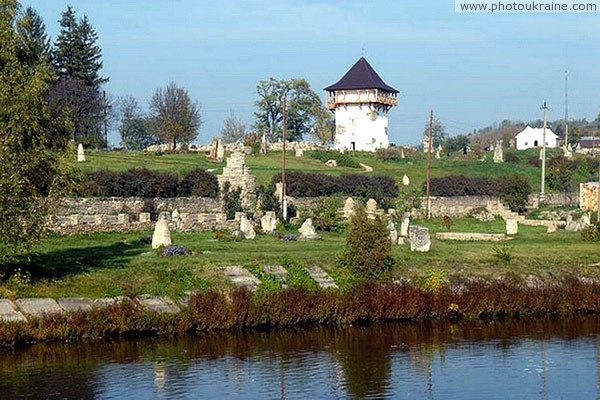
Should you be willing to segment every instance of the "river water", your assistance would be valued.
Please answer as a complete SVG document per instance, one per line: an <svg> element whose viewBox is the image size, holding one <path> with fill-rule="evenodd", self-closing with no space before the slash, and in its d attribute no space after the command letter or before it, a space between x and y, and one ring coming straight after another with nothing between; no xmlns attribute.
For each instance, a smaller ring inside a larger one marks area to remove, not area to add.
<svg viewBox="0 0 600 400"><path fill-rule="evenodd" d="M281 330L208 333L174 339L141 339L96 343L58 344L38 344L20 348L0 351L0 398L13 399L359 399L367 398L414 399L598 399L600 392L600 316L493 322L423 323L385 323L367 326L299 328Z"/></svg>

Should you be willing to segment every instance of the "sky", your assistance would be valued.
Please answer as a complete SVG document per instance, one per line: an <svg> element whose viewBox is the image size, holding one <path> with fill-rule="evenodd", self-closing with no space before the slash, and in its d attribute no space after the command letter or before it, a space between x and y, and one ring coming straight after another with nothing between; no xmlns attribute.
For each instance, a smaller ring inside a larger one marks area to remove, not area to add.
<svg viewBox="0 0 600 400"><path fill-rule="evenodd" d="M389 141L398 144L419 144L431 109L450 135L465 133L509 119L529 121L543 118L541 108L545 100L550 108L548 120L562 119L565 113L565 71L568 70L569 118L594 120L600 110L600 13L456 13L454 0L245 0L151 0L21 0L21 5L34 7L43 18L52 41L58 36L60 15L70 4L79 18L86 14L98 34L104 65L101 74L110 79L105 88L111 96L133 95L145 109L154 91L172 82L187 89L192 99L201 104L202 125L196 143L207 143L220 133L224 120L231 111L250 126L254 121L257 82L270 77L278 79L305 78L324 101L324 87L336 82L363 54L387 84L399 90L398 106L389 112ZM108 140L118 145L118 133L113 130Z"/></svg>

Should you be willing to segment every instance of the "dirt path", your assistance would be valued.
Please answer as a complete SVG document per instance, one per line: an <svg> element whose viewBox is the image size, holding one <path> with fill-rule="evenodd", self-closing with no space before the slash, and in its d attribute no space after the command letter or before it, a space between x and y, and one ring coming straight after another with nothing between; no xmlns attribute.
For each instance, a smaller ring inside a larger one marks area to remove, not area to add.
<svg viewBox="0 0 600 400"><path fill-rule="evenodd" d="M373 172L373 167L370 166L362 163L360 163L360 166L364 168L364 172Z"/></svg>

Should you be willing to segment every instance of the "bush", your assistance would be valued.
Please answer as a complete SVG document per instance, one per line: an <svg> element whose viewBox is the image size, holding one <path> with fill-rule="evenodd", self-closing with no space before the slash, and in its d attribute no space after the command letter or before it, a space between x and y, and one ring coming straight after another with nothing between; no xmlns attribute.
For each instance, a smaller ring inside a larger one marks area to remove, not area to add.
<svg viewBox="0 0 600 400"><path fill-rule="evenodd" d="M179 185L179 196L185 197L190 196L208 197L213 198L217 197L219 193L219 185L216 176L204 170L198 168L189 172L184 176Z"/></svg>
<svg viewBox="0 0 600 400"><path fill-rule="evenodd" d="M386 176L370 176L354 174L344 175L338 177L321 174L313 174L293 171L286 174L286 191L287 195L295 197L312 197L331 196L335 194L357 197L366 200L372 197L379 202L383 201L387 198L396 198L398 194L398 188L393 178ZM277 174L273 179L273 185L277 182L281 182L281 174Z"/></svg>
<svg viewBox="0 0 600 400"><path fill-rule="evenodd" d="M345 227L345 220L342 214L338 212L339 204L337 199L332 197L327 197L320 200L312 210L311 216L314 228L324 231L341 232Z"/></svg>
<svg viewBox="0 0 600 400"><path fill-rule="evenodd" d="M239 188L232 190L229 182L225 182L222 193L224 210L228 219L230 220L235 218L235 213L243 210L241 202L241 188Z"/></svg>
<svg viewBox="0 0 600 400"><path fill-rule="evenodd" d="M216 197L218 193L218 182L214 175L199 169L190 172L179 182L178 176L174 174L141 168L136 168L120 172L101 170L88 172L85 176L79 192L81 196L104 197L113 197L170 198L180 196L195 196Z"/></svg>
<svg viewBox="0 0 600 400"><path fill-rule="evenodd" d="M535 156L533 157L529 157L527 161L528 165L540 168L542 164L542 162L539 158L539 156Z"/></svg>
<svg viewBox="0 0 600 400"><path fill-rule="evenodd" d="M588 241L600 241L600 223L594 223L588 228L581 231L581 235L583 240Z"/></svg>
<svg viewBox="0 0 600 400"><path fill-rule="evenodd" d="M394 147L382 148L377 149L375 154L377 159L381 161L391 161L400 160L402 155L402 148L393 146Z"/></svg>
<svg viewBox="0 0 600 400"><path fill-rule="evenodd" d="M514 163L518 163L520 160L518 156L514 153L506 153L504 157L504 160L507 162Z"/></svg>
<svg viewBox="0 0 600 400"><path fill-rule="evenodd" d="M389 233L386 222L378 214L373 220L368 217L363 207L357 207L350 221L350 228L346 237L346 244L344 252L339 261L340 266L348 269L364 278L371 279L379 278L382 274L390 270L394 263L394 259L391 255L391 242L389 239Z"/></svg>
<svg viewBox="0 0 600 400"><path fill-rule="evenodd" d="M276 194L274 185L267 185L269 186L260 185L258 189L258 197L263 211L272 211L279 212L281 208L279 200Z"/></svg>
<svg viewBox="0 0 600 400"><path fill-rule="evenodd" d="M337 166L344 167L357 168L361 168L360 163L351 156L351 155L334 150L320 150L318 151L313 151L309 153L310 157L325 162L329 160L336 160Z"/></svg>
<svg viewBox="0 0 600 400"><path fill-rule="evenodd" d="M531 192L531 187L528 180L524 175L518 174L496 177L468 177L461 175L451 175L432 179L430 183L430 193L435 196L451 197L460 196L492 196L500 198L512 211L520 212L525 210L528 202L528 197Z"/></svg>

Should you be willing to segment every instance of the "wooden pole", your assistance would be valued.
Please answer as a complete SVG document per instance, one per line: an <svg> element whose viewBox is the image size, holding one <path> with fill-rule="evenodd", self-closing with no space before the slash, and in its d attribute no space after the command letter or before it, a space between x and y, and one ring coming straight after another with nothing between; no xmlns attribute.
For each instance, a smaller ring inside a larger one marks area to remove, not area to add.
<svg viewBox="0 0 600 400"><path fill-rule="evenodd" d="M432 141L433 119L433 112L431 109L430 114L429 128L427 156L427 166L426 189L426 196L427 218L429 219L431 218L431 214L430 191L430 185L431 163L431 153Z"/></svg>
<svg viewBox="0 0 600 400"><path fill-rule="evenodd" d="M542 152L542 157L541 180L541 189L539 199L540 203L545 200L545 175L546 153L546 123L547 113L548 107L545 101L542 108L543 112L543 129Z"/></svg>
<svg viewBox="0 0 600 400"><path fill-rule="evenodd" d="M282 120L282 181L282 211L283 219L287 221L287 211L286 188L286 180L285 176L286 164L286 95L284 92L282 103L283 101Z"/></svg>

